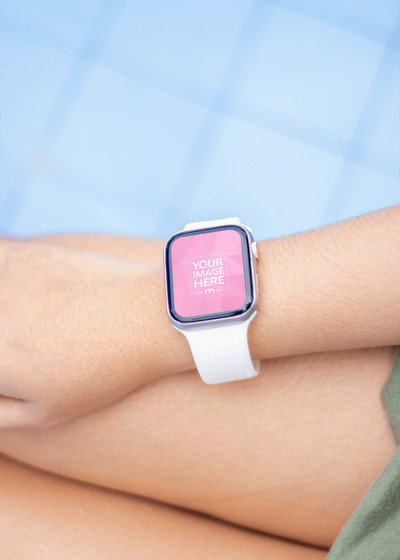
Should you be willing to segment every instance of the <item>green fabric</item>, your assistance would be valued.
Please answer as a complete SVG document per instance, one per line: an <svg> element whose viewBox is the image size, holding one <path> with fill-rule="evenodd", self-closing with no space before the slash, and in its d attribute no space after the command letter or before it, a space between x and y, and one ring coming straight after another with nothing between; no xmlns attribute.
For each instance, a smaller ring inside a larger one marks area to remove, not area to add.
<svg viewBox="0 0 400 560"><path fill-rule="evenodd" d="M386 411L391 429L398 447L395 453L377 480L373 483L352 515L345 525L336 539L328 555L326 560L400 560L400 346L397 351L396 359L391 373L381 392L381 399Z"/></svg>

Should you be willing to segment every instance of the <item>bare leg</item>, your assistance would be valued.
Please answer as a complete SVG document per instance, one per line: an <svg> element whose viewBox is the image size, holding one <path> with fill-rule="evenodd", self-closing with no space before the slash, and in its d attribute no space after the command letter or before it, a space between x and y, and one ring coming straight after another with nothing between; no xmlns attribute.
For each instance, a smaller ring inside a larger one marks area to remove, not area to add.
<svg viewBox="0 0 400 560"><path fill-rule="evenodd" d="M4 431L0 433L0 451L29 464L70 477L199 511L264 532L328 548L371 484L379 475L396 448L380 400L380 391L394 362L394 347L299 356L264 361L260 376L252 381L212 387L204 385L193 372L170 376L145 386L105 409L67 424L43 430Z"/></svg>
<svg viewBox="0 0 400 560"><path fill-rule="evenodd" d="M0 530L1 556L3 560L133 560L244 560L324 560L326 552L268 536L260 535L180 510L122 494L56 477L18 464L0 457Z"/></svg>

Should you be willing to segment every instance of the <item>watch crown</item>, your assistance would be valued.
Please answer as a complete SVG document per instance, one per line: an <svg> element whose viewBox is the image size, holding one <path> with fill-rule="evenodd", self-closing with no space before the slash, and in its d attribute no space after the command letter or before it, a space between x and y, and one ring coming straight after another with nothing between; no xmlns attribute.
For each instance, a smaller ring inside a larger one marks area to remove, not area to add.
<svg viewBox="0 0 400 560"><path fill-rule="evenodd" d="M256 240L251 243L251 246L252 252L255 258L257 259L259 258L257 246Z"/></svg>

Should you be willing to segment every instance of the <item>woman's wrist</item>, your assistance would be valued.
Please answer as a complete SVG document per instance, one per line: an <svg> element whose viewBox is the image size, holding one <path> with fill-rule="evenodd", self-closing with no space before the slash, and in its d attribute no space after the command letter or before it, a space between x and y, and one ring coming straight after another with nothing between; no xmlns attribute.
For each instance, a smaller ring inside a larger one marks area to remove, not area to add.
<svg viewBox="0 0 400 560"><path fill-rule="evenodd" d="M399 206L298 234L258 242L260 257L258 263L259 295L259 307L257 316L249 327L249 345L253 359L264 359L299 354L373 346L395 345L400 343L400 324L399 261L397 252L400 248ZM157 264L148 266L148 279L144 287L145 301L142 313L143 325L144 354L149 378L195 368L189 346L184 336L172 326L167 315L163 268Z"/></svg>
<svg viewBox="0 0 400 560"><path fill-rule="evenodd" d="M196 368L186 338L171 324L167 313L164 278L163 264L147 264L139 284L137 280L135 270L132 270L132 278L125 278L129 300L127 304L130 308L132 330L129 335L132 352L130 360L136 360L135 371L140 372L140 383L147 382L166 375Z"/></svg>

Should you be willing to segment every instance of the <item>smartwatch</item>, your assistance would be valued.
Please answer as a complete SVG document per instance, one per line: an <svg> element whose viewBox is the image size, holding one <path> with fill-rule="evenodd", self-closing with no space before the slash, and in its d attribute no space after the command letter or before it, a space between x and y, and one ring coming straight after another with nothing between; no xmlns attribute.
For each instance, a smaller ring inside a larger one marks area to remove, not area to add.
<svg viewBox="0 0 400 560"><path fill-rule="evenodd" d="M164 251L164 257L167 309L172 324L184 334L190 346L198 372L205 383L213 384L255 377L259 371L259 361L252 360L249 352L247 332L250 322L255 318L257 311L258 289L256 264L258 259L257 248L249 227L243 225L237 217L218 220L188 223L183 230L173 235L167 240Z"/></svg>

